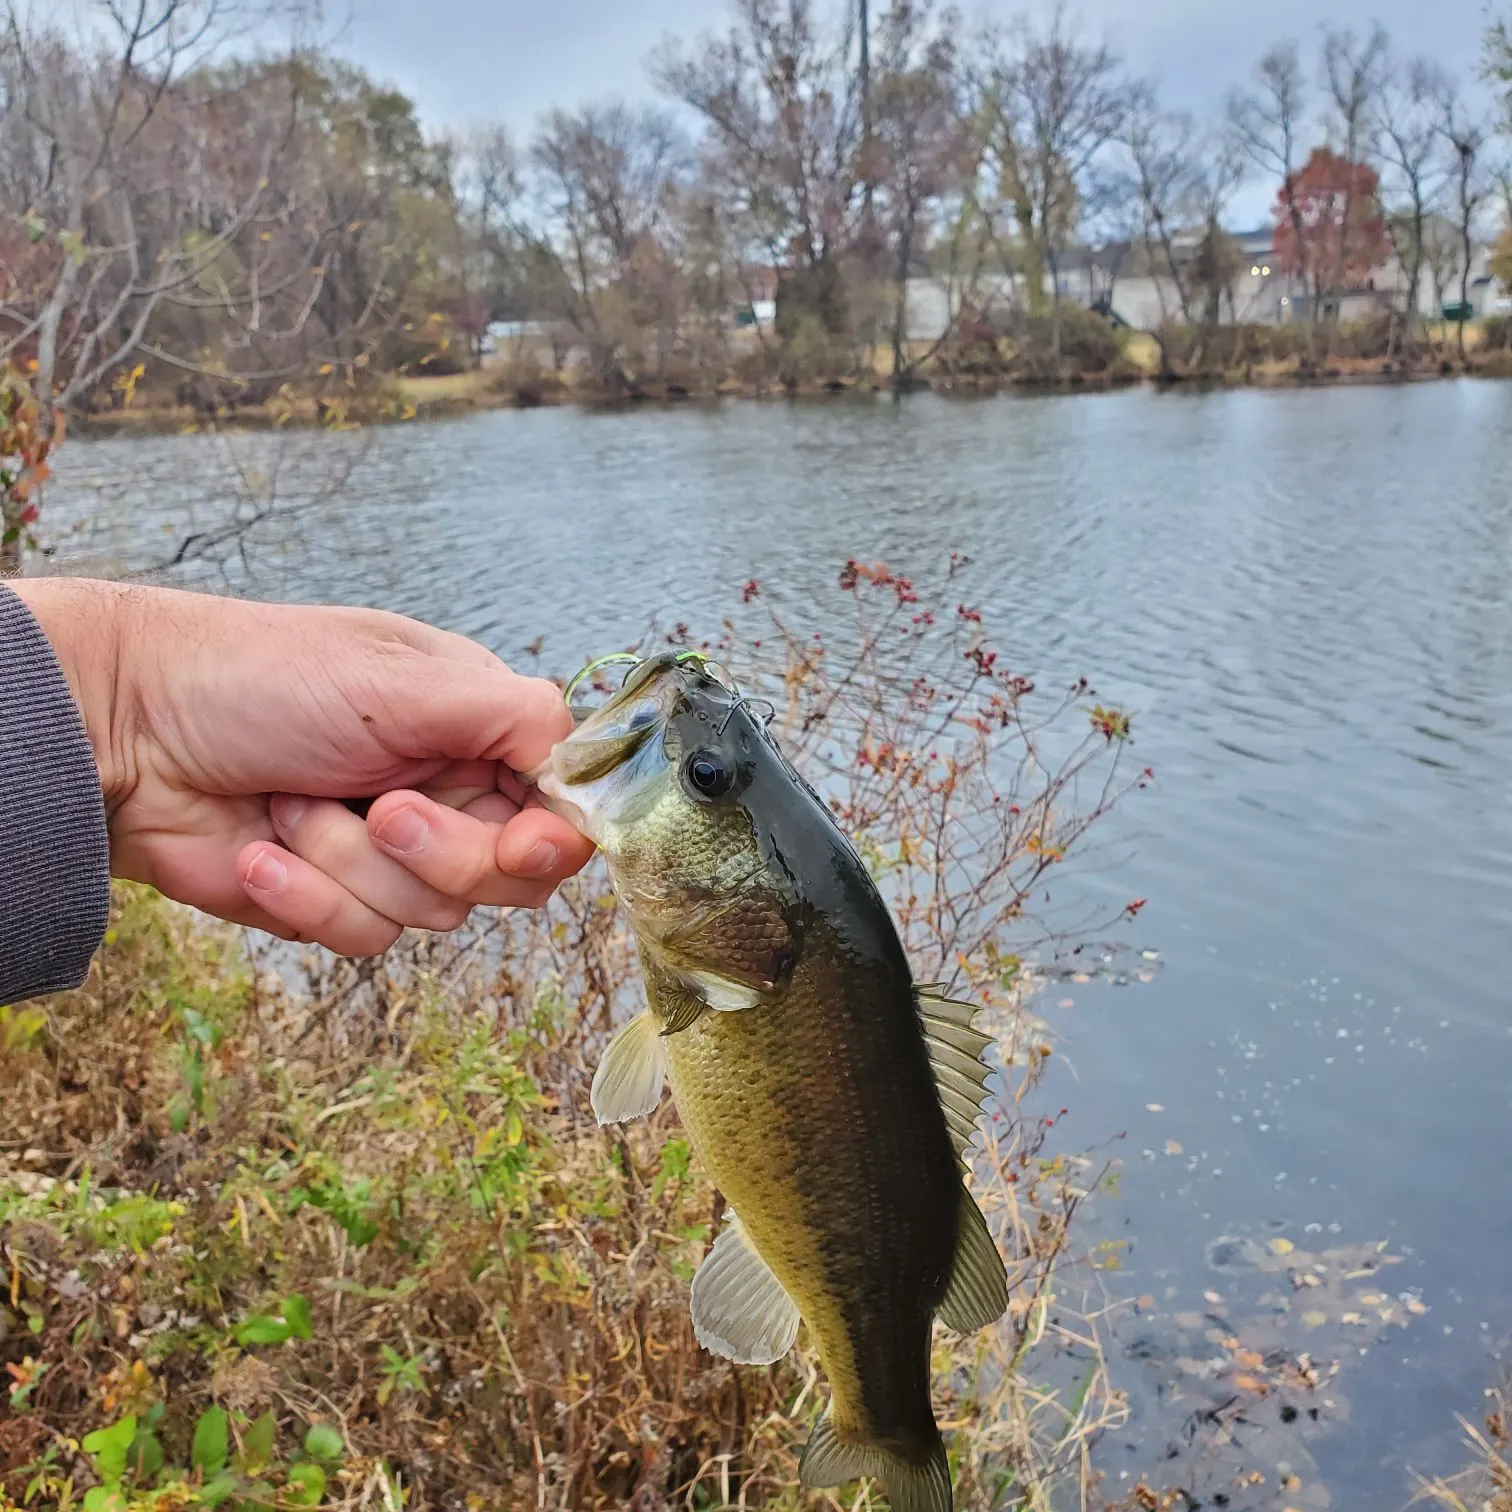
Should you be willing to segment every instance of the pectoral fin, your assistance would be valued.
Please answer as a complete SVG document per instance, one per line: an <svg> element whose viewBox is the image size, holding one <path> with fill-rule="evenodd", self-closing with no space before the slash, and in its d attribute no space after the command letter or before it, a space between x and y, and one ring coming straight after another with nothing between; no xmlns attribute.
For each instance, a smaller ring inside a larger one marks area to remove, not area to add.
<svg viewBox="0 0 1512 1512"><path fill-rule="evenodd" d="M595 1116L600 1124L623 1123L646 1115L655 1109L661 1097L666 1071L666 1051L654 1016L647 1009L623 1025L606 1046L593 1080L590 1097Z"/></svg>
<svg viewBox="0 0 1512 1512"><path fill-rule="evenodd" d="M766 1365L782 1358L795 1344L800 1318L798 1309L776 1276L756 1252L737 1217L730 1212L726 1224L692 1280L691 1306L695 1335L707 1350L741 1364Z"/></svg>
<svg viewBox="0 0 1512 1512"><path fill-rule="evenodd" d="M681 973L691 992L701 999L711 1009L721 1012L741 1011L759 1005L763 998L763 992L758 988L713 971L688 969Z"/></svg>

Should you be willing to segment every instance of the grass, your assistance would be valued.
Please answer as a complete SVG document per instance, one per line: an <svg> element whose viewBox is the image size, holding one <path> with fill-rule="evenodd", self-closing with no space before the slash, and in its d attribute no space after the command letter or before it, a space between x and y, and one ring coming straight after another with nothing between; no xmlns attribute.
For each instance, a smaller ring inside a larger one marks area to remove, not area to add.
<svg viewBox="0 0 1512 1512"><path fill-rule="evenodd" d="M1471 1460L1466 1469L1453 1477L1421 1482L1412 1504L1426 1503L1455 1512L1512 1512L1512 1462L1507 1457L1512 1410L1506 1384L1487 1390L1488 1404L1480 1427L1461 1416L1459 1420Z"/></svg>

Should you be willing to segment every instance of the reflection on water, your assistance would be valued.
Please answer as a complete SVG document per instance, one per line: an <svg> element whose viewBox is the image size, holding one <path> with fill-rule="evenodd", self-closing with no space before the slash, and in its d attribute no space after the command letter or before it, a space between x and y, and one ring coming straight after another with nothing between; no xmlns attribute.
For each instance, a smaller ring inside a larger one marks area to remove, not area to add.
<svg viewBox="0 0 1512 1512"><path fill-rule="evenodd" d="M1226 1233L1337 1234L1336 1244L1387 1241L1402 1261L1392 1283L1432 1305L1409 1331L1389 1327L1352 1369L1353 1421L1313 1449L1332 1483L1399 1503L1407 1466L1439 1471L1456 1461L1454 1411L1475 1415L1492 1342L1512 1331L1512 1213L1503 1151L1512 1094L1512 1006L1506 984L1512 913L1512 814L1503 752L1512 729L1512 502L1503 464L1512 440L1512 386L1468 382L1314 392L941 401L738 404L657 411L499 413L354 437L248 438L229 455L205 437L71 443L61 455L55 519L73 499L88 522L70 547L148 562L213 520L231 484L262 498L303 487L308 508L295 530L254 531L248 559L223 554L230 583L271 595L373 602L467 632L528 667L525 645L544 634L543 664L560 671L641 637L650 619L711 623L750 576L793 617L850 555L921 572L954 550L971 553L961 595L986 607L1018 670L1060 684L1086 672L1104 696L1135 707L1139 753L1159 779L1116 819L1119 862L1080 879L1114 899L1150 897L1139 924L1164 965L1148 984L1057 986L1047 1013L1066 1040L1068 1062L1050 1096L1072 1110L1059 1129L1069 1149L1125 1130L1126 1192L1112 1221L1129 1241L1129 1287L1200 1309L1208 1242ZM324 483L351 464L348 489L326 499Z"/></svg>

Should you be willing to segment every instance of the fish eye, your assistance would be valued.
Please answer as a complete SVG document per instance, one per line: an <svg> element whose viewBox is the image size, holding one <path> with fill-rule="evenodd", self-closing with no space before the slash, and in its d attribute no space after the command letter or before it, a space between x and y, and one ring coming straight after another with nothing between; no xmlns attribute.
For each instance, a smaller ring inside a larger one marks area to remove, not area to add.
<svg viewBox="0 0 1512 1512"><path fill-rule="evenodd" d="M693 788L706 797L714 798L722 795L730 789L733 781L733 771L723 759L709 751L695 751L687 760L685 767L687 778Z"/></svg>

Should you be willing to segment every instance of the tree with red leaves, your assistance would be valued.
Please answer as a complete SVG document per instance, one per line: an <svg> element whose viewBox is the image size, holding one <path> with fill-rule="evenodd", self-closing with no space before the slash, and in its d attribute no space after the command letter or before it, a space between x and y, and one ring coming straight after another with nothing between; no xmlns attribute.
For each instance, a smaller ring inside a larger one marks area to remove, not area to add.
<svg viewBox="0 0 1512 1512"><path fill-rule="evenodd" d="M1323 281L1339 270L1345 287L1362 281L1386 260L1390 245L1378 198L1379 176L1373 168L1320 147L1313 150L1304 166L1286 181L1277 195L1273 211L1276 225L1275 254L1280 270L1312 278L1320 295L1328 292Z"/></svg>

